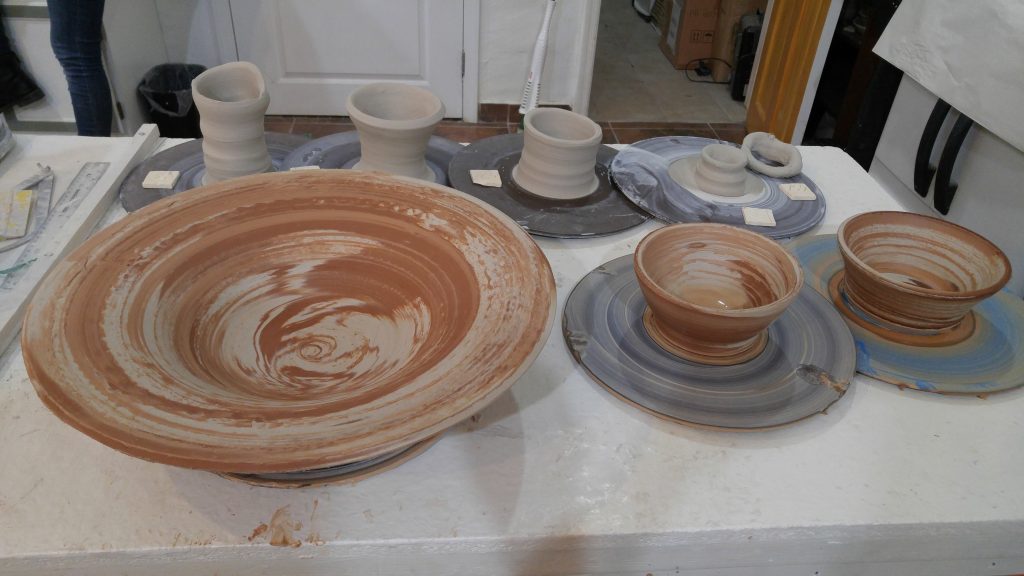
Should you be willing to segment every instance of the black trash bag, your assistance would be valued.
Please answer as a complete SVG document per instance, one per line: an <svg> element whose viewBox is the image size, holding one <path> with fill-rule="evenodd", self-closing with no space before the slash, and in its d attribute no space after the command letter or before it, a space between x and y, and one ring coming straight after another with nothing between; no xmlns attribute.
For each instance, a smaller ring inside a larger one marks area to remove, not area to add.
<svg viewBox="0 0 1024 576"><path fill-rule="evenodd" d="M138 91L147 104L150 121L157 124L162 136L180 138L202 138L199 123L199 114L192 97L191 83L194 78L206 70L204 66L193 64L170 63L158 65L150 69L144 76L138 87Z"/></svg>

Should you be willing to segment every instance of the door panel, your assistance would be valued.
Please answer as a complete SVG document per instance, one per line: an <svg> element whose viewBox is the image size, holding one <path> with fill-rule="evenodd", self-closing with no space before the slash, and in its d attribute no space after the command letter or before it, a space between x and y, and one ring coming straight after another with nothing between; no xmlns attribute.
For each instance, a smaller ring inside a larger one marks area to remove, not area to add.
<svg viewBox="0 0 1024 576"><path fill-rule="evenodd" d="M788 142L792 139L806 86L812 69L819 41L830 6L828 1L775 0L771 10L753 90L748 102L747 128L749 132L762 131L775 134L779 139Z"/></svg>
<svg viewBox="0 0 1024 576"><path fill-rule="evenodd" d="M246 1L232 0L231 11L239 57L260 67L267 79L271 98L270 114L345 115L345 99L353 89L371 82L396 81L425 87L437 94L446 105L446 117L462 117L462 29L463 0L393 0L386 2L371 0L277 0Z"/></svg>

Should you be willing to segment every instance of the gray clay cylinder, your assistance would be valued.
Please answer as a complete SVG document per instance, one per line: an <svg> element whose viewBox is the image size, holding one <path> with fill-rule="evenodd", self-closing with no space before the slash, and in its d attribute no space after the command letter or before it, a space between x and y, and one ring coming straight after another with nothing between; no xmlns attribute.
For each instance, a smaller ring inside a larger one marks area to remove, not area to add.
<svg viewBox="0 0 1024 576"><path fill-rule="evenodd" d="M743 151L730 145L720 144L711 144L703 148L695 171L694 178L701 190L710 194L728 197L740 196L744 194L747 175L746 170L747 158Z"/></svg>
<svg viewBox="0 0 1024 576"><path fill-rule="evenodd" d="M202 143L206 172L202 183L208 184L237 177L271 171L272 164L264 136L264 117L269 105L269 97L262 74L254 64L246 62L231 62L209 69L198 76L192 81L193 98L200 114L200 126L203 136Z"/></svg>
<svg viewBox="0 0 1024 576"><path fill-rule="evenodd" d="M602 133L601 128L589 118L573 112L556 108L536 108L527 113L524 119L524 148L519 162L512 172L512 178L518 186L535 195L554 200L570 200L584 197L594 192L599 184L595 169L597 157L601 145Z"/></svg>
<svg viewBox="0 0 1024 576"><path fill-rule="evenodd" d="M430 138L435 128L444 116L445 107L438 97L426 89L399 83L375 83L358 88L350 94L347 103L348 114L358 130L361 149L361 158L353 168L360 170L376 171L431 181L437 180L435 174L427 164L425 157Z"/></svg>

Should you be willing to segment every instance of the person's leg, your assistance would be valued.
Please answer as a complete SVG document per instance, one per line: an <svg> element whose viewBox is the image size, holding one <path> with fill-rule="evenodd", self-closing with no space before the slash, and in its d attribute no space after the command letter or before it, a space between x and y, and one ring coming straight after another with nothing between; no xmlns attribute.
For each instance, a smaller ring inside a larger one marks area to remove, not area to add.
<svg viewBox="0 0 1024 576"><path fill-rule="evenodd" d="M104 0L48 0L51 25L51 46L64 71L70 92L79 136L110 136L113 107L108 82L102 63L101 48Z"/></svg>
<svg viewBox="0 0 1024 576"><path fill-rule="evenodd" d="M0 111L15 105L24 105L43 98L43 94L36 84L25 73L17 56L14 52L4 29L2 18L0 18Z"/></svg>

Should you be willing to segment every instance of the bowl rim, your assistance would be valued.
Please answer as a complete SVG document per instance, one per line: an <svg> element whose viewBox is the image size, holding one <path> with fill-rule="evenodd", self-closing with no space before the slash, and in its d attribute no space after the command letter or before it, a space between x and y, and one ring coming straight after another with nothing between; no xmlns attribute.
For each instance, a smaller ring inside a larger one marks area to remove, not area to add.
<svg viewBox="0 0 1024 576"><path fill-rule="evenodd" d="M553 107L540 107L530 110L524 117L524 135L528 132L529 136L547 144L566 149L585 149L601 145L602 133L601 126L588 117L569 110ZM574 122L587 127L591 130L591 135L585 138L573 139L553 136L539 129L536 125L536 121L545 117L558 117L569 122Z"/></svg>
<svg viewBox="0 0 1024 576"><path fill-rule="evenodd" d="M634 252L634 270L641 285L651 290L661 297L681 307L717 316L733 318L742 318L763 316L768 311L774 308L787 305L799 294L804 284L804 273L803 268L793 254L778 242L755 232L727 224L713 223L680 223L662 227L650 233L641 240ZM796 273L796 279L791 288L777 299L767 304L749 308L727 309L703 306L681 298L663 288L651 278L642 261L642 254L648 245L660 236L684 229L697 231L711 229L728 230L784 254Z"/></svg>
<svg viewBox="0 0 1024 576"><path fill-rule="evenodd" d="M849 217L839 225L836 235L840 252L846 262L851 262L869 273L873 281L911 295L927 296L939 299L957 301L969 300L993 295L1002 289L1012 276L1012 265L1005 253L995 244L983 236L961 225L936 217L910 212L894 211L869 211ZM969 291L953 291L918 287L893 281L885 277L855 254L846 241L847 226L860 220L878 217L884 215L894 215L906 220L929 221L951 228L964 231L967 235L979 240L993 249L996 255L1004 263L1004 274L997 281L986 287Z"/></svg>
<svg viewBox="0 0 1024 576"><path fill-rule="evenodd" d="M421 130L437 124L443 119L446 109L442 100L438 96L428 89L423 87L394 81L384 81L367 84L359 87L350 92L346 100L346 110L353 122L360 122L369 127L377 127L392 130L404 130L408 131ZM431 107L431 113L413 118L404 120L385 118L373 115L366 111L357 104L357 100L375 91L398 93L411 98L416 97L428 100Z"/></svg>
<svg viewBox="0 0 1024 576"><path fill-rule="evenodd" d="M223 113L236 113L249 112L258 108L263 105L265 100L269 100L266 80L261 71L255 64L247 61L233 61L209 68L195 77L190 84L194 100L202 101L208 106L218 109ZM220 100L207 95L202 89L206 84L220 80L222 76L235 73L240 72L251 75L249 79L255 82L259 93L255 97L232 101Z"/></svg>

